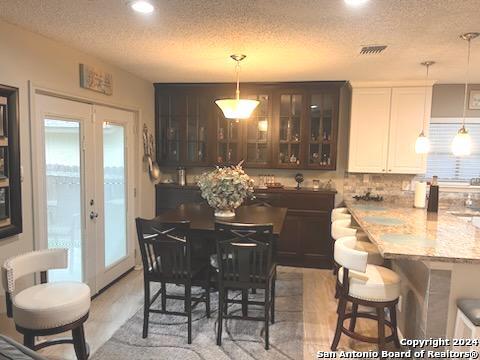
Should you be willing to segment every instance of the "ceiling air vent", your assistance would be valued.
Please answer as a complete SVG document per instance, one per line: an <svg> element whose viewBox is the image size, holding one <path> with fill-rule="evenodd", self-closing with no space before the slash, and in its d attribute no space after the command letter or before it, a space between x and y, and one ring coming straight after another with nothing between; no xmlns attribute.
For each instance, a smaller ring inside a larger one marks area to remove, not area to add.
<svg viewBox="0 0 480 360"><path fill-rule="evenodd" d="M370 45L366 46L363 46L360 51L360 55L376 55L382 53L387 47L387 45Z"/></svg>

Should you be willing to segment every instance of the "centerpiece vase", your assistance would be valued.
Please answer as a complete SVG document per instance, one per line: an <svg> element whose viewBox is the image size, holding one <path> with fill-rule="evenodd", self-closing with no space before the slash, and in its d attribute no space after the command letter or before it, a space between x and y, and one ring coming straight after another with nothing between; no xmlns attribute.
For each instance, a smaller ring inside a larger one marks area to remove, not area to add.
<svg viewBox="0 0 480 360"><path fill-rule="evenodd" d="M227 209L215 209L214 212L214 216L220 218L231 218L235 216L235 212L233 210Z"/></svg>

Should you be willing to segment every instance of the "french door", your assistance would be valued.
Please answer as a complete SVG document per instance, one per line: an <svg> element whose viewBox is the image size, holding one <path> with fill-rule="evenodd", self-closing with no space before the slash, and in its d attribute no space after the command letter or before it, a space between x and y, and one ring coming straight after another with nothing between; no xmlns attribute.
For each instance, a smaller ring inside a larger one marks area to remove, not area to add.
<svg viewBox="0 0 480 360"><path fill-rule="evenodd" d="M86 282L93 292L97 292L134 266L134 189L133 178L134 146L133 141L134 113L122 110L63 99L41 94L35 94L35 116L32 134L35 138L34 195L35 202L36 242L38 249L67 248L69 252L69 268L62 270L49 271L49 281L75 280Z"/></svg>

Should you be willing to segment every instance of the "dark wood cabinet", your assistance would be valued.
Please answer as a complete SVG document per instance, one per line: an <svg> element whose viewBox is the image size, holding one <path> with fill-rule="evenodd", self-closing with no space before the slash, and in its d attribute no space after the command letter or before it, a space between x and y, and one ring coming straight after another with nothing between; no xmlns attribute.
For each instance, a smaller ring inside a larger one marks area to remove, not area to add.
<svg viewBox="0 0 480 360"><path fill-rule="evenodd" d="M260 104L249 119L237 121L225 119L221 111L215 103L216 99L233 96L234 84L155 84L156 110L157 158L162 166L202 166L235 164L244 159L244 167L335 170L336 166L338 119L338 110L341 90L347 82L289 82L287 83L242 83L242 97L260 100Z"/></svg>
<svg viewBox="0 0 480 360"><path fill-rule="evenodd" d="M315 191L307 189L296 190L292 189L255 189L255 202L265 202L272 206L289 208L280 238L277 245L279 263L283 265L322 268L331 268L333 260L333 251L330 220L331 212L334 206L335 191ZM199 188L195 186L181 187L177 185L157 185L156 192L157 214L169 209L175 208L182 203L191 203L204 201L201 197Z"/></svg>

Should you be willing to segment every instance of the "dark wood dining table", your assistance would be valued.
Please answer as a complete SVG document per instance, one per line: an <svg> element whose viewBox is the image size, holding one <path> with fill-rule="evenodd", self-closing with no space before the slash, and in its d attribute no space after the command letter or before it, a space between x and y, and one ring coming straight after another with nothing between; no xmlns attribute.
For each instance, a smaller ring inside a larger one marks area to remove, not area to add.
<svg viewBox="0 0 480 360"><path fill-rule="evenodd" d="M155 220L162 222L179 221L187 220L190 221L190 229L196 232L207 233L214 232L214 225L216 220L221 221L237 223L260 224L273 224L273 236L278 238L282 230L285 220L287 212L287 208L252 205L240 206L235 212L235 217L229 218L216 218L214 215L214 210L205 203L189 203L180 205L175 209L169 210L157 216Z"/></svg>

